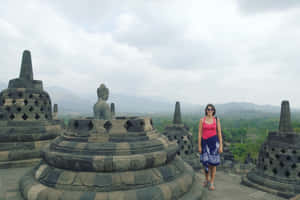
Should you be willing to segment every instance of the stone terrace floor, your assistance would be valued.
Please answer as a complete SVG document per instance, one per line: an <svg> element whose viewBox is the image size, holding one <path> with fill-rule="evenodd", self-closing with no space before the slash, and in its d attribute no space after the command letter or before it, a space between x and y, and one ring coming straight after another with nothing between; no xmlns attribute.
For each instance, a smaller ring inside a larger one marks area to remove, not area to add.
<svg viewBox="0 0 300 200"><path fill-rule="evenodd" d="M220 171L217 171L215 183L216 191L207 191L207 199L218 200L279 200L284 199L279 197L251 188L241 185L240 186L241 176ZM20 200L22 199L17 189L18 187L18 181L23 174L31 168L15 168L13 169L0 169L0 200ZM198 173L198 175L203 182L204 179L203 174Z"/></svg>
<svg viewBox="0 0 300 200"><path fill-rule="evenodd" d="M207 192L208 200L282 200L285 199L256 189L245 186L240 184L241 180L241 176L236 174L226 173L222 171L217 171L216 174L215 182L215 186L216 190L215 191L211 191L206 188ZM198 174L202 182L204 181L204 175L199 173Z"/></svg>

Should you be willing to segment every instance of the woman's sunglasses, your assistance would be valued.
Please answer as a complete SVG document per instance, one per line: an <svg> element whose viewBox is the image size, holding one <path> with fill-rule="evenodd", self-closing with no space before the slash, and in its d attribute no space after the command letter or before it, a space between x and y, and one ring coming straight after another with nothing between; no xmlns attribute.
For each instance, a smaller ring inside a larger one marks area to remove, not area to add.
<svg viewBox="0 0 300 200"><path fill-rule="evenodd" d="M207 111L214 111L214 109L208 108Z"/></svg>

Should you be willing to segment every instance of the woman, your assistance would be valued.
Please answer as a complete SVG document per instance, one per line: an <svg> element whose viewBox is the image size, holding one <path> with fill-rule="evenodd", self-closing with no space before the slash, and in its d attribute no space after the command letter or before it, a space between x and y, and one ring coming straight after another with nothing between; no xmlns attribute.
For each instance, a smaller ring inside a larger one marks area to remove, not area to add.
<svg viewBox="0 0 300 200"><path fill-rule="evenodd" d="M214 182L216 170L216 166L220 164L220 156L219 154L223 152L223 148L221 130L220 120L214 116L216 113L215 107L211 104L208 104L205 109L205 117L200 119L199 126L198 143L200 156L200 160L203 164L205 168L205 181L203 185L204 187L208 186L210 190L215 190Z"/></svg>

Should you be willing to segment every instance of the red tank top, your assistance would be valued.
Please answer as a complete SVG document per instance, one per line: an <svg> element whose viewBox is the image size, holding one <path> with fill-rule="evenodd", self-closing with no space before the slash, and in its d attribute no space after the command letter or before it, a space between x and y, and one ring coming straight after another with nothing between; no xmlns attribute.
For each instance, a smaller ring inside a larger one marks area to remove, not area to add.
<svg viewBox="0 0 300 200"><path fill-rule="evenodd" d="M203 118L202 127L202 137L203 139L207 139L211 137L216 135L217 134L216 131L217 130L216 123L216 118L213 119L213 123L211 124L206 123L205 120L206 122L206 117Z"/></svg>

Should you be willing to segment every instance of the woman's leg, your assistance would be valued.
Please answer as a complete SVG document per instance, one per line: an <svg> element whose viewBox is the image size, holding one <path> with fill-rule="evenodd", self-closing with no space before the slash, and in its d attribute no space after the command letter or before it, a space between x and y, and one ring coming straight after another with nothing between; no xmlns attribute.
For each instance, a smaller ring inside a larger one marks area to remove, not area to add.
<svg viewBox="0 0 300 200"><path fill-rule="evenodd" d="M209 175L210 167L207 169L209 169L207 173L204 169L205 177L206 181L209 181Z"/></svg>
<svg viewBox="0 0 300 200"><path fill-rule="evenodd" d="M213 186L216 172L216 166L211 166L210 170L211 182L210 180L211 185L210 189L214 189L214 184Z"/></svg>
<svg viewBox="0 0 300 200"><path fill-rule="evenodd" d="M203 169L205 176L205 181L203 183L203 187L206 187L210 184L208 184L210 180L209 179L210 175L209 171L209 167L208 169L207 172L204 166L204 171Z"/></svg>

